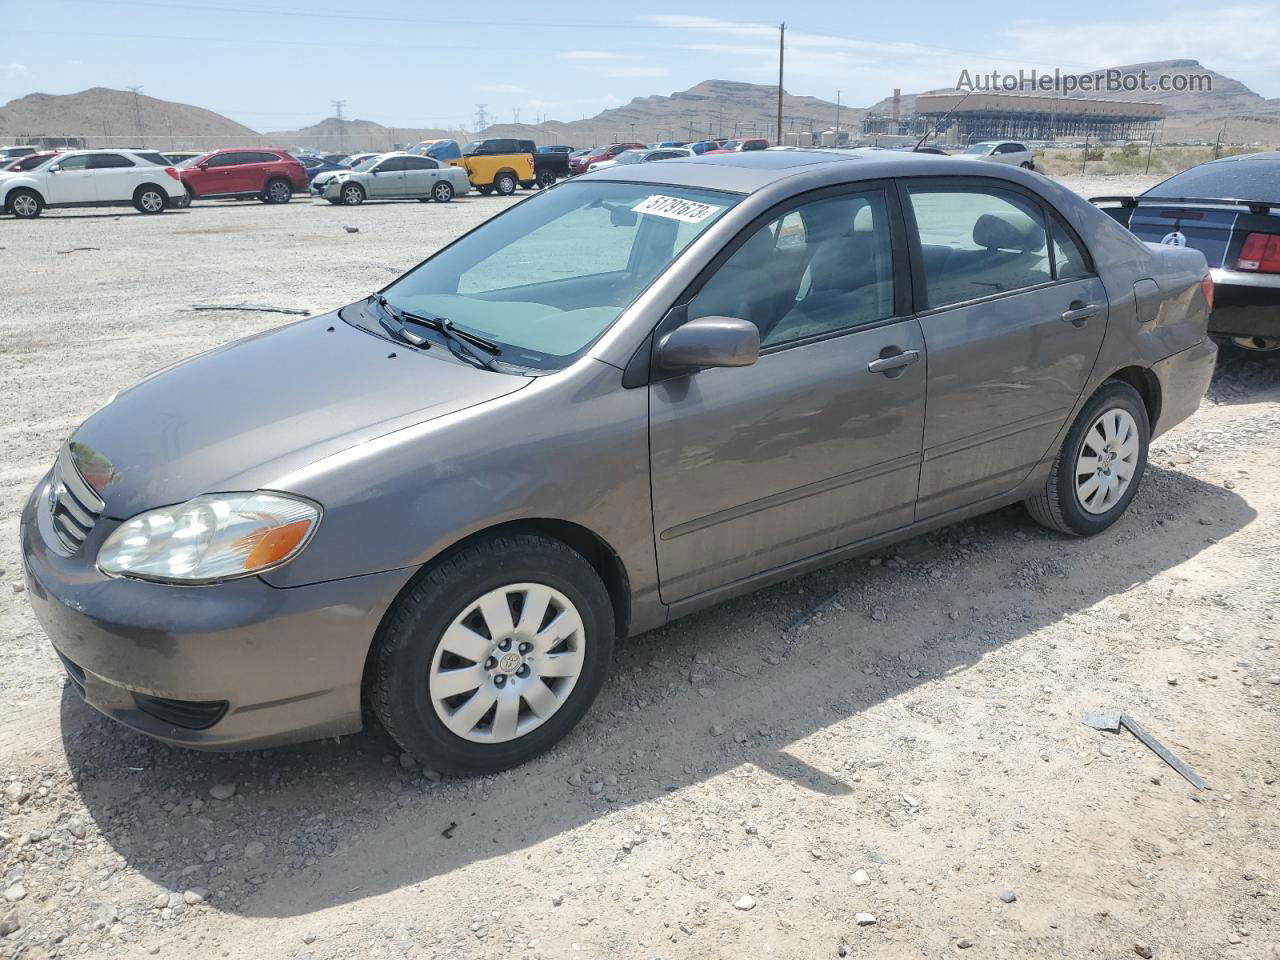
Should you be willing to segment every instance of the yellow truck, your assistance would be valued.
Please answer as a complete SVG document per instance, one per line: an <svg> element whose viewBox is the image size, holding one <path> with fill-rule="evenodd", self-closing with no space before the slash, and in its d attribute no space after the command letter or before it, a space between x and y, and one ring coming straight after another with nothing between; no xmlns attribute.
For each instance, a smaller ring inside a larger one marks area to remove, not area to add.
<svg viewBox="0 0 1280 960"><path fill-rule="evenodd" d="M472 185L482 194L512 195L520 185L528 188L539 182L531 143L510 138L493 138L466 143L460 150L455 140L422 141L413 151L466 170Z"/></svg>

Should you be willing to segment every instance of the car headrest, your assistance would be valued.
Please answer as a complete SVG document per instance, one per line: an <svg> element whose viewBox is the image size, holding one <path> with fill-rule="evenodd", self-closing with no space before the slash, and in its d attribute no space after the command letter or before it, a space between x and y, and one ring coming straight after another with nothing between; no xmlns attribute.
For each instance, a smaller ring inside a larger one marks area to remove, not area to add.
<svg viewBox="0 0 1280 960"><path fill-rule="evenodd" d="M1011 250L1023 253L1029 253L1042 249L1046 241L1044 228L1028 217L986 213L979 217L973 228L973 240L976 245L991 250Z"/></svg>
<svg viewBox="0 0 1280 960"><path fill-rule="evenodd" d="M763 227L750 236L733 256L732 260L734 267L751 269L764 265L775 250L775 239L771 230L767 227Z"/></svg>

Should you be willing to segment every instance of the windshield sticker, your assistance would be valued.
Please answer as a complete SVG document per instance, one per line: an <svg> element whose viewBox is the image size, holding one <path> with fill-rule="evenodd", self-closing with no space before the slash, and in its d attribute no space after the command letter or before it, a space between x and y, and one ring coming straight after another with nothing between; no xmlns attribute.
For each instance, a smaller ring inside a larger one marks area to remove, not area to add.
<svg viewBox="0 0 1280 960"><path fill-rule="evenodd" d="M651 195L631 209L636 213L658 216L689 223L699 223L720 212L724 207L663 195Z"/></svg>

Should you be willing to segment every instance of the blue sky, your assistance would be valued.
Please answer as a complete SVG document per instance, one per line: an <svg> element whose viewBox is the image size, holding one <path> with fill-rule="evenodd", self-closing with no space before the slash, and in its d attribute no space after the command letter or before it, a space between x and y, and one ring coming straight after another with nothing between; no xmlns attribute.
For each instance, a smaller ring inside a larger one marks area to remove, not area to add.
<svg viewBox="0 0 1280 960"><path fill-rule="evenodd" d="M954 85L963 68L975 73L1030 67L1074 71L1149 60L1194 58L1269 97L1280 97L1280 0L1219 7L1174 2L1083 0L1067 5L1031 5L989 0L916 0L914 4L692 0L682 3L506 4L507 17L485 14L479 3L382 0L377 3L221 0L0 0L0 103L32 92L69 93L93 86L141 86L148 95L205 106L261 131L292 128L332 114L331 100L345 99L345 115L397 126L473 126L476 103L486 103L491 120L578 119L642 95L671 93L710 78L776 83L776 24L788 20L787 90L864 106L890 94L895 85L907 92Z"/></svg>

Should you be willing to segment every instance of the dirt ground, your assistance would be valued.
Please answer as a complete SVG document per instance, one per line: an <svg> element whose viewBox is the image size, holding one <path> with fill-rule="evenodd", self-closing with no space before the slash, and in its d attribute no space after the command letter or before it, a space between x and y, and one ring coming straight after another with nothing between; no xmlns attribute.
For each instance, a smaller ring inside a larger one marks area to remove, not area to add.
<svg viewBox="0 0 1280 960"><path fill-rule="evenodd" d="M207 204L149 219L129 211L55 212L29 224L0 219L0 436L0 957L209 958L790 958L855 957L1280 958L1280 786L1280 630L1275 603L1280 561L1280 362L1227 352L1200 413L1154 446L1144 488L1123 521L1095 540L1069 540L1040 528L1015 507L771 588L622 644L614 676L581 728L544 758L498 777L450 781L401 760L381 733L246 754L195 754L152 743L94 714L72 695L21 590L18 509L70 430L115 390L176 359L289 319L274 314L192 311L194 303L253 303L321 311L358 298L507 202L476 197L451 204ZM1121 707L1201 774L1211 787L1200 794L1132 736L1096 732L1080 724L1083 710ZM1068 181L1084 194L1125 192L1143 181Z"/></svg>

